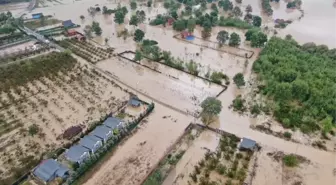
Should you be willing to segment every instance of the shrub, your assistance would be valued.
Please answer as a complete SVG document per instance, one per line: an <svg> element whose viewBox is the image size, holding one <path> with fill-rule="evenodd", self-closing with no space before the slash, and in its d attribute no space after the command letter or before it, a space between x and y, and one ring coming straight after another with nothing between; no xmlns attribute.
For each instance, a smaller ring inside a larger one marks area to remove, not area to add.
<svg viewBox="0 0 336 185"><path fill-rule="evenodd" d="M226 170L226 166L222 165L223 164L218 164L216 170L218 173L222 175L225 174Z"/></svg>
<svg viewBox="0 0 336 185"><path fill-rule="evenodd" d="M283 158L283 162L286 166L290 167L294 167L298 166L299 162L296 156L292 154L288 155L285 155Z"/></svg>
<svg viewBox="0 0 336 185"><path fill-rule="evenodd" d="M291 139L292 135L291 133L286 131L286 132L283 133L283 136L287 139Z"/></svg>

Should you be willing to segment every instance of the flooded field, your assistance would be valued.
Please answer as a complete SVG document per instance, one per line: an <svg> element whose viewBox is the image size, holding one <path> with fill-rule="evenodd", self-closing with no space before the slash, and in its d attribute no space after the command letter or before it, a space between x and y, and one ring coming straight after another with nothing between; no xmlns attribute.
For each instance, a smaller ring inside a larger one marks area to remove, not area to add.
<svg viewBox="0 0 336 185"><path fill-rule="evenodd" d="M277 151L268 147L263 147L262 150L257 153L258 157L257 163L258 167L256 171L256 175L253 181L252 185L263 185L270 184L279 185L277 184L290 185L296 184L313 185L320 184L331 185L335 184L335 178L331 170L320 164L313 162L306 162L302 163L297 167L293 168L287 167L282 163L281 158L279 162L273 158L269 153L273 153Z"/></svg>
<svg viewBox="0 0 336 185"><path fill-rule="evenodd" d="M34 44L37 41L35 40L31 40L33 41L26 42L22 44L17 45L10 47L4 48L0 50L0 57L2 57L12 53L22 52L26 49L32 49Z"/></svg>
<svg viewBox="0 0 336 185"><path fill-rule="evenodd" d="M113 58L98 63L97 66L103 70L109 72L125 83L135 88L148 95L174 107L180 110L193 112L198 110L199 103L209 96L216 96L222 89L222 87L217 85L209 85L209 82L205 82L204 80L193 77L185 73L167 67L163 67L175 72L169 75L176 76L176 78L170 77L151 70L144 67L121 58Z"/></svg>
<svg viewBox="0 0 336 185"><path fill-rule="evenodd" d="M124 185L136 185L140 183L163 156L168 152L168 148L172 145L183 132L192 119L181 114L173 111L159 104L155 104L155 110L148 118L146 122L141 124L139 129L135 134L119 147L114 155L99 167L92 176L85 178L85 182L82 184L89 185L109 185L113 184Z"/></svg>

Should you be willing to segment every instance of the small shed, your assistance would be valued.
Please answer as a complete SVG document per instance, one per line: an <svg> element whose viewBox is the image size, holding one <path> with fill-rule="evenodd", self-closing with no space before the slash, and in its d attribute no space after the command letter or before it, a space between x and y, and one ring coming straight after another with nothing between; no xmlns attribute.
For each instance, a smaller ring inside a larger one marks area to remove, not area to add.
<svg viewBox="0 0 336 185"><path fill-rule="evenodd" d="M98 126L89 134L92 136L94 136L105 142L110 138L111 138L113 134L111 128L109 128L103 125L99 126Z"/></svg>
<svg viewBox="0 0 336 185"><path fill-rule="evenodd" d="M41 13L35 13L37 14L32 14L32 19L39 19L44 15Z"/></svg>
<svg viewBox="0 0 336 185"><path fill-rule="evenodd" d="M110 128L111 129L121 128L123 123L123 121L117 118L113 117L108 117L103 123L105 126Z"/></svg>
<svg viewBox="0 0 336 185"><path fill-rule="evenodd" d="M74 145L66 151L65 155L66 159L72 162L78 162L76 163L80 164L84 161L89 158L90 154L88 153L90 152L89 149L86 148L79 145Z"/></svg>
<svg viewBox="0 0 336 185"><path fill-rule="evenodd" d="M78 34L79 33L75 30L72 29L68 30L66 32L67 37L68 36L74 36Z"/></svg>
<svg viewBox="0 0 336 185"><path fill-rule="evenodd" d="M53 159L47 159L43 161L33 170L33 175L45 183L51 182L52 181L56 178L60 178L65 179L69 176L69 169L65 167L61 164Z"/></svg>
<svg viewBox="0 0 336 185"><path fill-rule="evenodd" d="M131 105L133 107L138 107L142 104L141 103L139 100L135 98L131 98L128 103L130 104L128 105Z"/></svg>
<svg viewBox="0 0 336 185"><path fill-rule="evenodd" d="M69 28L74 26L75 24L70 20L65 20L67 21L63 21L62 24L65 28Z"/></svg>
<svg viewBox="0 0 336 185"><path fill-rule="evenodd" d="M239 149L244 150L253 150L257 147L256 142L256 141L250 139L243 137L245 138L242 138L239 145Z"/></svg>
<svg viewBox="0 0 336 185"><path fill-rule="evenodd" d="M183 31L182 33L181 31L181 37L184 39L191 35L191 33L187 31Z"/></svg>
<svg viewBox="0 0 336 185"><path fill-rule="evenodd" d="M86 136L81 139L79 144L84 147L88 149L93 153L95 152L103 145L101 139L98 138L94 136L86 135L88 136Z"/></svg>

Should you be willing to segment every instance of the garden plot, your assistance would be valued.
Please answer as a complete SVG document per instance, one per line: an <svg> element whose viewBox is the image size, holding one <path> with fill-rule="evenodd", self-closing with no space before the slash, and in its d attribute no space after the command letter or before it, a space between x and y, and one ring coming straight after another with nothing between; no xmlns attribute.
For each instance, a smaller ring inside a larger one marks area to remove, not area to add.
<svg viewBox="0 0 336 185"><path fill-rule="evenodd" d="M112 56L113 49L111 48L106 48L99 47L94 45L89 42L81 41L76 40L78 39L68 39L60 41L59 40L58 44L63 47L69 49L74 53L89 62L95 63L102 60L109 58Z"/></svg>
<svg viewBox="0 0 336 185"><path fill-rule="evenodd" d="M61 138L61 136L66 129L72 126L79 125L85 129L94 121L98 120L110 112L114 112L128 100L129 94L122 89L112 81L96 71L86 66L79 63L74 59L68 55L55 53L42 57L33 59L33 62L25 62L25 65L17 66L19 65L10 66L0 72L6 80L0 83L0 118L2 121L0 123L0 170L1 180L7 184L12 180L11 175L19 176L38 163L41 154L53 150L68 141Z"/></svg>
<svg viewBox="0 0 336 185"><path fill-rule="evenodd" d="M137 89L153 98L171 106L179 110L193 112L198 110L199 103L209 96L216 96L222 89L222 87L217 85L212 85L200 79L168 67L164 67L161 71L170 70L174 70L176 75L170 74L171 76L159 73L124 59L120 58L114 58L97 63L97 66L104 70L109 72L117 78L122 80L125 83Z"/></svg>

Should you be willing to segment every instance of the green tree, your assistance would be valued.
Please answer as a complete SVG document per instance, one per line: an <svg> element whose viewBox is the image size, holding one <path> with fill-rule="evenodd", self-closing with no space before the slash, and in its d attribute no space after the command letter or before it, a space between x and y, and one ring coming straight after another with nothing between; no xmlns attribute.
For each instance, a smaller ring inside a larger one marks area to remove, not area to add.
<svg viewBox="0 0 336 185"><path fill-rule="evenodd" d="M196 23L195 19L189 19L187 23L187 25L188 31L192 33L194 31L196 24Z"/></svg>
<svg viewBox="0 0 336 185"><path fill-rule="evenodd" d="M184 20L176 20L173 24L173 29L178 31L182 31L186 29L186 24Z"/></svg>
<svg viewBox="0 0 336 185"><path fill-rule="evenodd" d="M257 27L260 27L262 22L262 21L261 17L257 16L253 16L253 20L252 24Z"/></svg>
<svg viewBox="0 0 336 185"><path fill-rule="evenodd" d="M233 9L233 5L231 1L229 0L224 0L220 3L224 11L228 11Z"/></svg>
<svg viewBox="0 0 336 185"><path fill-rule="evenodd" d="M295 79L297 80L293 81L292 86L292 94L294 98L304 101L306 100L308 95L309 95L309 86L307 82L303 80L299 79Z"/></svg>
<svg viewBox="0 0 336 185"><path fill-rule="evenodd" d="M152 5L152 0L148 0L147 3L147 7L151 7Z"/></svg>
<svg viewBox="0 0 336 185"><path fill-rule="evenodd" d="M245 10L246 13L251 13L252 11L253 10L251 5L249 4L248 4Z"/></svg>
<svg viewBox="0 0 336 185"><path fill-rule="evenodd" d="M240 37L237 33L233 32L234 33L231 33L229 41L229 46L236 47L240 45L240 40L241 42Z"/></svg>
<svg viewBox="0 0 336 185"><path fill-rule="evenodd" d="M81 20L84 20L85 18L82 14L80 17Z"/></svg>
<svg viewBox="0 0 336 185"><path fill-rule="evenodd" d="M123 24L124 23L125 13L124 15L123 11L118 10L115 12L114 21L115 23L119 24Z"/></svg>
<svg viewBox="0 0 336 185"><path fill-rule="evenodd" d="M329 133L333 128L332 118L333 117L329 116L327 117L321 121L322 127L322 132L325 134Z"/></svg>
<svg viewBox="0 0 336 185"><path fill-rule="evenodd" d="M245 40L250 41L251 41L252 37L253 34L260 31L260 29L258 28L252 28L248 30L245 34Z"/></svg>
<svg viewBox="0 0 336 185"><path fill-rule="evenodd" d="M143 23L146 19L146 15L144 11L142 9L141 11L137 11L136 14L138 18L138 22L141 23Z"/></svg>
<svg viewBox="0 0 336 185"><path fill-rule="evenodd" d="M218 12L218 9L216 3L212 3L211 5L211 9L216 12Z"/></svg>
<svg viewBox="0 0 336 185"><path fill-rule="evenodd" d="M244 75L241 73L237 73L234 77L233 79L235 84L236 84L239 89L240 87L245 85Z"/></svg>
<svg viewBox="0 0 336 185"><path fill-rule="evenodd" d="M102 34L102 30L98 22L93 21L92 26L91 26L94 33L99 36Z"/></svg>
<svg viewBox="0 0 336 185"><path fill-rule="evenodd" d="M134 60L136 61L138 61L142 60L143 57L141 52L138 50L137 49L135 55Z"/></svg>
<svg viewBox="0 0 336 185"><path fill-rule="evenodd" d="M213 97L208 97L201 103L202 111L202 117L204 118L204 122L205 124L209 124L212 118L217 115L221 112L222 106L221 101L220 101Z"/></svg>
<svg viewBox="0 0 336 185"><path fill-rule="evenodd" d="M132 0L130 3L130 6L132 10L136 10L137 9L137 5L136 1Z"/></svg>
<svg viewBox="0 0 336 185"><path fill-rule="evenodd" d="M134 34L134 39L132 39L136 42L141 42L143 38L145 35L145 34L142 30L138 29L137 28Z"/></svg>
<svg viewBox="0 0 336 185"><path fill-rule="evenodd" d="M243 13L239 7L237 6L235 6L232 12L234 16L239 17L241 17Z"/></svg>
<svg viewBox="0 0 336 185"><path fill-rule="evenodd" d="M139 22L138 16L134 15L132 15L129 23L130 25L137 26Z"/></svg>
<svg viewBox="0 0 336 185"><path fill-rule="evenodd" d="M254 47L263 47L264 45L267 41L267 35L260 31L259 32L253 33L251 39L251 46Z"/></svg>
<svg viewBox="0 0 336 185"><path fill-rule="evenodd" d="M178 15L176 10L172 10L174 11L170 11L170 15L176 20L178 19Z"/></svg>
<svg viewBox="0 0 336 185"><path fill-rule="evenodd" d="M32 136L33 136L39 133L40 129L38 125L34 124L33 124L29 126L28 129L28 133Z"/></svg>
<svg viewBox="0 0 336 185"><path fill-rule="evenodd" d="M227 31L223 30L219 32L218 33L216 38L220 45L226 44L225 43L229 38L229 33Z"/></svg>

